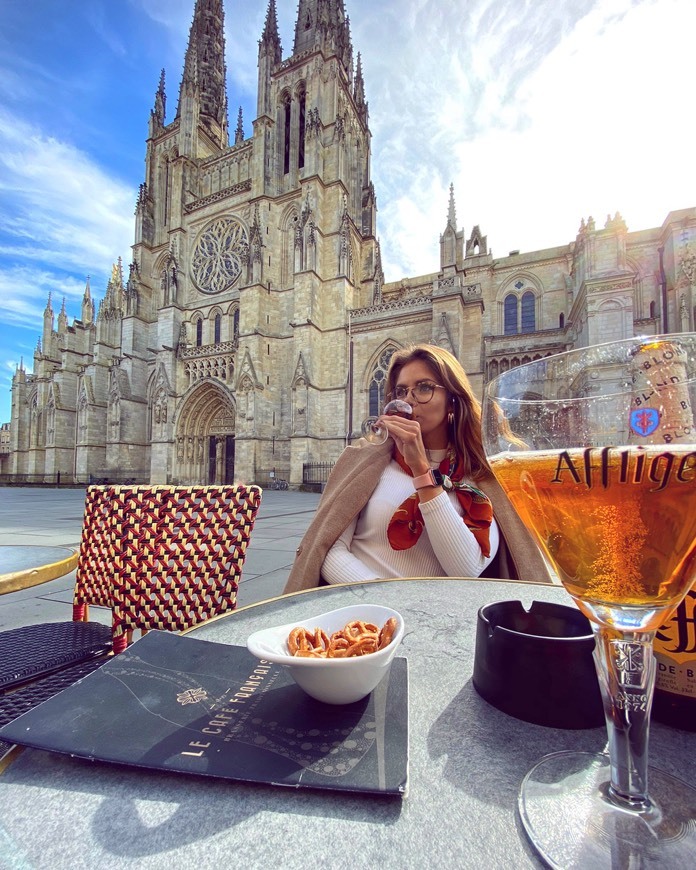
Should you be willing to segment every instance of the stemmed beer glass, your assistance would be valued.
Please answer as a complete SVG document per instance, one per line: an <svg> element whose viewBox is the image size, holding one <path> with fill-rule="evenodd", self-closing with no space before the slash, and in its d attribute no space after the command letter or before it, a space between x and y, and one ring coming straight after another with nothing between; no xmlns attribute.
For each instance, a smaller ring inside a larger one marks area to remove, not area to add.
<svg viewBox="0 0 696 870"><path fill-rule="evenodd" d="M389 434L387 429L379 424L379 417L375 416L370 416L363 421L361 429L362 436L370 443L376 445L384 443L387 439ZM389 416L400 416L410 420L413 411L412 406L403 400L395 399L387 403L384 408L382 414Z"/></svg>
<svg viewBox="0 0 696 870"><path fill-rule="evenodd" d="M485 392L483 414L484 445L491 467L520 516L551 561L567 591L590 620L595 634L595 662L603 699L608 735L608 753L560 752L545 757L525 776L519 798L520 817L533 846L552 867L691 867L696 853L696 790L673 776L648 767L648 735L656 665L652 650L653 634L677 607L696 577L696 332L624 340L563 353L514 368L491 381Z"/></svg>

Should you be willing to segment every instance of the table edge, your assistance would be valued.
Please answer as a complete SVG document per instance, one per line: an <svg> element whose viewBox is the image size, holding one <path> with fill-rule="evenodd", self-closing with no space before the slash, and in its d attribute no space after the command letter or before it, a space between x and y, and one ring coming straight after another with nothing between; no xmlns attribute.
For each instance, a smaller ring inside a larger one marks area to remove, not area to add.
<svg viewBox="0 0 696 870"><path fill-rule="evenodd" d="M289 599L315 593L321 593L329 589L359 587L385 583L400 582L488 582L503 583L518 586L562 589L562 585L551 582L518 580L509 578L481 577L447 577L434 576L430 577L397 577L358 581L352 581L344 583L313 587L289 593L282 594L221 613L201 622L182 630L179 634L187 634L222 619L228 618L237 614L284 599Z"/></svg>
<svg viewBox="0 0 696 870"><path fill-rule="evenodd" d="M5 574L0 577L0 595L22 590L53 580L70 573L77 567L78 554L75 550L63 559L34 568L24 569ZM71 548L65 548L68 552Z"/></svg>

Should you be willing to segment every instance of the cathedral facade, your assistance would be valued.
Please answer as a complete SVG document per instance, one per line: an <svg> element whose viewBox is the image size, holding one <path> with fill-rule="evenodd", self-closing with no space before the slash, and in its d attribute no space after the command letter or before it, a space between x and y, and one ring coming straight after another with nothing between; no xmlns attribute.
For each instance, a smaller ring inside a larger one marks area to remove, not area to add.
<svg viewBox="0 0 696 870"><path fill-rule="evenodd" d="M696 207L669 213L658 228L630 232L619 213L599 225L583 218L575 239L560 247L494 258L478 225L466 235L457 225L454 190L444 205L437 271L394 283L385 283L376 228L377 200L371 177L369 116L360 54L355 55L343 0L299 1L292 53L284 60L274 0L269 2L258 51L258 97L252 135L245 139L241 109L234 132L229 132L222 0L196 0L176 112L168 122L163 72L150 116L145 178L138 191L132 263L115 265L104 298L95 306L88 281L79 318L69 323L64 304L56 316L50 297L31 375L21 366L14 375L9 454L4 465L10 473L54 477L192 483L243 481L265 483L275 475L299 486L313 463L331 463L358 432L363 418L381 408L388 360L396 348L418 341L445 346L459 358L480 395L487 380L509 367L571 348L639 334L694 330L696 311Z"/></svg>

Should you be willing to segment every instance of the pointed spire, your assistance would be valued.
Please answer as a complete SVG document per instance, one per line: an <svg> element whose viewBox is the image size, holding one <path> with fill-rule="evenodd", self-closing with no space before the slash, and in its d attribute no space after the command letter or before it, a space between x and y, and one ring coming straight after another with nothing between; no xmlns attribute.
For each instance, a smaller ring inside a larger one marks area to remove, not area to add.
<svg viewBox="0 0 696 870"><path fill-rule="evenodd" d="M119 314L123 312L123 303L124 291L122 261L120 256L115 264L113 264L111 277L108 283L106 293L99 306L98 317L98 321L104 315Z"/></svg>
<svg viewBox="0 0 696 870"><path fill-rule="evenodd" d="M185 96L190 96L197 100L200 116L209 118L215 121L223 131L226 139L227 127L227 104L224 27L224 15L222 0L196 0L184 65L176 118L180 117Z"/></svg>
<svg viewBox="0 0 696 870"><path fill-rule="evenodd" d="M111 284L118 288L123 289L123 279L122 258L119 256L116 263L113 265L112 270Z"/></svg>
<svg viewBox="0 0 696 870"><path fill-rule="evenodd" d="M299 0L297 21L296 22L293 54L297 54L320 46L328 50L333 50L342 61L348 73L352 72L352 50L349 22L346 18L343 0Z"/></svg>
<svg viewBox="0 0 696 870"><path fill-rule="evenodd" d="M82 307L81 318L83 325L91 325L94 317L94 307L91 296L90 278L89 274L86 279L86 283L82 301Z"/></svg>
<svg viewBox="0 0 696 870"><path fill-rule="evenodd" d="M61 309L58 316L57 331L60 333L65 333L67 329L68 325L68 319L66 309L66 301L63 295Z"/></svg>
<svg viewBox="0 0 696 870"><path fill-rule="evenodd" d="M160 128L164 126L166 111L165 74L164 67L161 72L158 89L155 95L155 100L154 107L151 114L152 119L156 127Z"/></svg>
<svg viewBox="0 0 696 870"><path fill-rule="evenodd" d="M358 51L355 77L354 82L354 98L358 111L359 116L364 123L367 123L368 105L365 99L365 91L361 55Z"/></svg>
<svg viewBox="0 0 696 870"><path fill-rule="evenodd" d="M237 125L235 133L235 139L234 143L235 145L239 144L244 141L243 114L241 105L240 105L238 113Z"/></svg>
<svg viewBox="0 0 696 870"><path fill-rule="evenodd" d="M450 184L449 201L448 216L447 225L452 228L456 233L456 212L454 196L454 190L453 183Z"/></svg>
<svg viewBox="0 0 696 870"><path fill-rule="evenodd" d="M346 15L343 27L339 27L338 34L338 39L339 55L342 59L345 67L349 74L349 79L352 83L353 69L353 54L352 41L350 27L350 18Z"/></svg>
<svg viewBox="0 0 696 870"><path fill-rule="evenodd" d="M375 269L373 279L373 305L381 304L382 300L382 289L384 282L384 275L382 263L380 241L377 239L375 247Z"/></svg>
<svg viewBox="0 0 696 870"><path fill-rule="evenodd" d="M42 346L49 352L51 345L53 333L54 319L54 312L52 306L52 292L49 291L47 303L43 316L43 325Z"/></svg>
<svg viewBox="0 0 696 870"><path fill-rule="evenodd" d="M282 58L282 47L278 27L276 5L275 0L269 0L264 28L259 45L260 50L264 49L269 52L272 58L273 64L277 64L281 62Z"/></svg>

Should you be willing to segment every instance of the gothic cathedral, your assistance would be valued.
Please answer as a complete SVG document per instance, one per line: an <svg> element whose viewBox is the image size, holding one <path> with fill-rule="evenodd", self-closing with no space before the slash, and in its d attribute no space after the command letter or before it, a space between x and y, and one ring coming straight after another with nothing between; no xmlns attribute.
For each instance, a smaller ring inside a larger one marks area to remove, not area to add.
<svg viewBox="0 0 696 870"><path fill-rule="evenodd" d="M390 284L384 282L376 224L376 194L371 180L369 115L360 54L355 57L343 0L299 1L292 54L283 59L274 0L269 2L258 51L258 98L252 136L245 139L241 109L233 135L229 135L222 0L196 0L176 112L168 122L163 72L150 117L145 178L138 191L133 258L125 275L119 261L96 311L88 281L80 318L69 324L64 305L56 317L49 297L32 375L20 367L13 380L10 473L75 478L190 483L245 481L265 484L275 475L301 486L312 463L331 463L383 400L383 381L392 351L411 342L431 342L448 348L461 360L476 389L504 368L574 347L641 333L694 329L696 301L696 207L669 213L661 227L631 233L618 213L598 229L593 219L583 220L575 240L562 247L493 258L482 230L475 225L467 237L457 226L453 189L440 238L439 268L431 274Z"/></svg>

